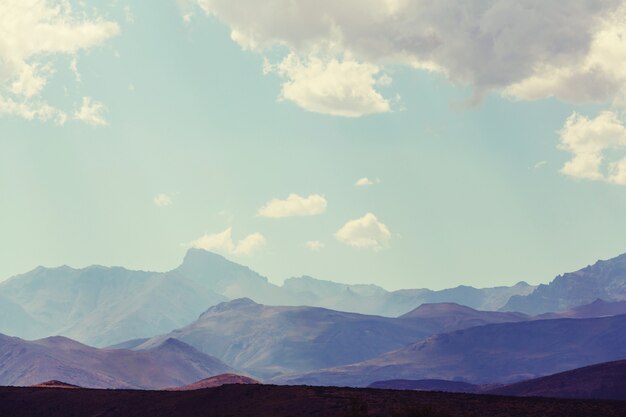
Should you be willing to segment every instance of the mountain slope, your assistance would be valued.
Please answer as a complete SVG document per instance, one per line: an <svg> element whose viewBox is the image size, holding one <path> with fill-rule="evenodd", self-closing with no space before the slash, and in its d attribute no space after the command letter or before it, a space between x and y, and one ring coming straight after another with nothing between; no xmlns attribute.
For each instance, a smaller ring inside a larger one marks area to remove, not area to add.
<svg viewBox="0 0 626 417"><path fill-rule="evenodd" d="M10 334L19 334L26 338L30 338L34 339L46 336L46 331L44 326L25 311L21 306L5 297L0 296L0 331Z"/></svg>
<svg viewBox="0 0 626 417"><path fill-rule="evenodd" d="M375 381L394 379L432 379L461 380L474 383L504 383L542 376L595 363L626 358L626 314L621 316L586 319L565 319L543 320L515 323L493 324L437 335L365 362L303 374L277 378L275 382L322 385L346 385L365 386Z"/></svg>
<svg viewBox="0 0 626 417"><path fill-rule="evenodd" d="M262 377L267 377L290 372L303 371L344 364L373 357L425 336L418 326L411 321L341 312L314 307L271 307L258 304L249 299L239 299L209 308L195 323L165 335L154 338L136 348L149 348L167 338L176 338L195 347L202 352L215 356L237 368Z"/></svg>
<svg viewBox="0 0 626 417"><path fill-rule="evenodd" d="M583 305L558 313L545 313L535 317L539 319L562 318L588 318L619 315L626 314L626 301L618 301L610 302L598 299L591 303Z"/></svg>
<svg viewBox="0 0 626 417"><path fill-rule="evenodd" d="M106 346L133 338L150 337L184 325L196 319L207 306L223 301L225 298L204 287L173 273L164 274L94 266L83 269L75 269L67 267L51 268L38 268L26 274L14 277L0 285L0 295L18 306L38 325L11 326L12 321L0 320L0 332L27 338L33 338L51 335L64 335L95 346Z"/></svg>
<svg viewBox="0 0 626 417"><path fill-rule="evenodd" d="M180 341L169 339L149 350L138 352L127 350L113 350L92 348L63 337L55 337L33 341L25 341L21 339L0 335L0 385L14 385L27 386L50 380L56 380L83 387L100 388L124 388L157 389L188 384L214 375L233 371L217 359L201 353Z"/></svg>
<svg viewBox="0 0 626 417"><path fill-rule="evenodd" d="M538 314L550 312L559 312L592 302L597 299L608 301L617 301L626 300L626 253L613 259L597 262L578 271L557 276L552 282L546 285L541 285L532 293L525 296L516 295L511 297L502 310L507 311L517 311L529 314Z"/></svg>
<svg viewBox="0 0 626 417"><path fill-rule="evenodd" d="M347 364L372 358L433 334L490 323L527 320L526 316L514 313L482 312L454 304L436 305L425 305L399 318L391 318L342 312L314 307L271 307L258 304L249 299L238 299L209 308L195 323L165 335L153 338L135 349L148 348L166 338L177 338L208 354L215 356L237 368L265 378L293 372L300 372Z"/></svg>
<svg viewBox="0 0 626 417"><path fill-rule="evenodd" d="M443 333L473 327L496 323L502 323L526 321L531 319L531 317L520 313L485 311L481 311L457 304L453 303L440 303L436 304L424 304L398 318L402 320L409 320L415 323L420 323L429 334Z"/></svg>
<svg viewBox="0 0 626 417"><path fill-rule="evenodd" d="M487 392L491 394L511 396L539 396L559 398L595 399L626 400L626 360L593 365L519 383L498 388Z"/></svg>

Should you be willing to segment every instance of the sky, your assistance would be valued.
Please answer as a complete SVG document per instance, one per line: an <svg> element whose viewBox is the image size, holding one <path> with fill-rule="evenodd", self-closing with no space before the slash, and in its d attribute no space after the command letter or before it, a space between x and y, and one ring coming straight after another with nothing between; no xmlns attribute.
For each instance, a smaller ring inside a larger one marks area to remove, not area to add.
<svg viewBox="0 0 626 417"><path fill-rule="evenodd" d="M256 0L68 1L0 0L0 280L43 266L121 265L133 269L163 271L175 268L191 246L214 251L255 270L279 285L287 277L306 275L346 283L373 283L388 289L511 285L521 280L536 284L626 251L626 1L618 0L547 2L532 0L433 1L429 0L262 1Z"/></svg>

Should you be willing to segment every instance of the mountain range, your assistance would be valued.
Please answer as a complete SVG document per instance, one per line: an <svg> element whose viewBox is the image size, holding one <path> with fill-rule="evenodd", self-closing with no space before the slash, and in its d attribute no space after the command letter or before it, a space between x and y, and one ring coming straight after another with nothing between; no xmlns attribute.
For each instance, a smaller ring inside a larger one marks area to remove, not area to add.
<svg viewBox="0 0 626 417"><path fill-rule="evenodd" d="M66 266L55 268L39 267L28 273L15 276L0 283L0 332L30 340L55 335L62 335L93 346L103 347L133 339L150 337L168 332L191 323L209 307L230 299L248 297L261 304L293 306L306 305L345 311L394 317L412 310L421 304L432 302L454 302L476 308L488 306L492 309L502 307L511 295L529 294L535 288L523 282L515 286L480 289L461 287L439 291L421 289L390 292L373 285L346 285L304 277L287 279L283 286L274 285L265 278L246 267L227 260L222 256L198 249L189 249L180 267L165 273L126 270L120 267L93 266L77 270Z"/></svg>
<svg viewBox="0 0 626 417"><path fill-rule="evenodd" d="M455 304L423 305L399 318L391 318L342 312L316 307L267 306L256 303L247 298L226 302L210 308L191 324L161 336L156 337L134 347L135 350L149 349L169 338L178 339L237 368L262 378L269 378L287 373L302 372L351 363L372 358L433 334L483 324L527 320L527 316L515 313L483 312Z"/></svg>
<svg viewBox="0 0 626 417"><path fill-rule="evenodd" d="M626 253L609 260L601 260L578 271L557 276L553 281L548 284L539 285L533 292L526 295L513 295L500 310L506 311L516 311L534 315L543 313L563 311L581 305L588 304L597 299L608 301L617 301L626 300Z"/></svg>

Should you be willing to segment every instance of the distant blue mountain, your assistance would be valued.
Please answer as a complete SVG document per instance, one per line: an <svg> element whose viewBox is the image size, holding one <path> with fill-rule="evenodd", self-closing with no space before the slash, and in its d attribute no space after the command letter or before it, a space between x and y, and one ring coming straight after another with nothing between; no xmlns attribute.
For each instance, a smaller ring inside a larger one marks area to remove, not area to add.
<svg viewBox="0 0 626 417"><path fill-rule="evenodd" d="M504 311L516 311L534 315L549 312L559 312L592 302L597 299L601 299L605 301L617 301L626 300L626 253L610 260L599 261L578 271L557 276L552 282L546 285L541 285L533 292L527 295L515 295L500 309Z"/></svg>
<svg viewBox="0 0 626 417"><path fill-rule="evenodd" d="M264 277L246 267L230 261L219 255L198 249L189 249L180 267L165 273L133 271L118 267L93 266L82 269L76 269L65 266L54 268L39 267L28 273L12 277L0 284L0 314L0 332L29 339L55 335L63 335L94 346L107 346L138 338L146 338L165 333L193 322L209 307L230 299L248 297L259 303L270 305L309 305L338 310L394 317L407 312L424 303L435 302L454 302L481 309L496 309L504 305L510 296L516 294L528 294L534 287L521 283L513 287L502 287L487 289L464 287L440 291L421 289L389 292L375 285L347 285L305 277L288 279L282 287L272 284Z"/></svg>

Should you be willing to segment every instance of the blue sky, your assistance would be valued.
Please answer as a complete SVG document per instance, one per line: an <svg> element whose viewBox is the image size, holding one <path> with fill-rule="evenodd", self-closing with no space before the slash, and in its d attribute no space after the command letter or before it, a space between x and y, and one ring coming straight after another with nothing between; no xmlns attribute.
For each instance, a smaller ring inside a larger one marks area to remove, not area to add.
<svg viewBox="0 0 626 417"><path fill-rule="evenodd" d="M607 46L626 53L625 43L601 43L602 34L611 34L621 2L598 2L597 10L580 10L596 20L575 20L588 29L587 38L552 39L543 32L548 53L517 51L500 57L492 50L484 62L474 62L480 51L468 40L467 50L474 54L463 63L455 49L449 53L415 50L409 58L386 54L394 45L367 47L362 29L323 1L342 34L340 48L316 32L318 25L292 13L293 22L274 34L273 27L282 23L280 1L250 27L245 25L258 11L252 0L236 11L222 1L174 2L99 1L95 10L77 4L50 19L44 12L25 22L51 20L76 30L77 20L91 24L76 43L28 53L0 45L0 246L2 279L41 265L121 265L135 269L164 270L174 268L191 245L214 250L267 276L273 282L304 274L348 283L374 283L388 288L510 285L520 280L545 283L558 274L626 251L626 178L620 168L626 141L622 102L626 69L600 66ZM28 95L14 83L31 68L45 79L45 85ZM25 9L8 0L16 15L47 10L59 2L47 1ZM15 102L33 108L45 103L56 109L46 117L15 109ZM502 62L535 60L533 68L518 76ZM588 73L574 73L587 61L603 69L603 78L587 80ZM376 10L389 2L370 1L352 7ZM531 37L534 25L518 25ZM388 26L377 27L384 38ZM542 65L552 65L551 70L536 70ZM441 43L454 43L443 34ZM32 36L16 32L6 36Z"/></svg>

